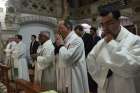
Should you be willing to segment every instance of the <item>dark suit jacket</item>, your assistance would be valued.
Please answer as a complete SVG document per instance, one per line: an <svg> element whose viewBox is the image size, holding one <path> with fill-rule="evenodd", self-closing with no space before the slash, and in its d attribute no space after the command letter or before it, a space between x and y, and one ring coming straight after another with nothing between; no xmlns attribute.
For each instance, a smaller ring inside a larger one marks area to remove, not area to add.
<svg viewBox="0 0 140 93"><path fill-rule="evenodd" d="M101 38L98 36L97 35L94 39L92 35L85 33L82 38L84 43L85 49L85 56L87 57L88 54L97 43Z"/></svg>
<svg viewBox="0 0 140 93"><path fill-rule="evenodd" d="M37 52L38 46L40 45L38 41L34 41L32 46L32 42L31 41L30 48L30 55L38 53Z"/></svg>
<svg viewBox="0 0 140 93"><path fill-rule="evenodd" d="M92 49L97 43L101 38L99 36L95 36L93 39L93 36L89 34L85 33L82 38L84 43L85 49L85 56L87 57L89 53ZM97 84L92 78L88 72L88 80L89 86L89 90L94 93L97 93L97 86L98 88Z"/></svg>

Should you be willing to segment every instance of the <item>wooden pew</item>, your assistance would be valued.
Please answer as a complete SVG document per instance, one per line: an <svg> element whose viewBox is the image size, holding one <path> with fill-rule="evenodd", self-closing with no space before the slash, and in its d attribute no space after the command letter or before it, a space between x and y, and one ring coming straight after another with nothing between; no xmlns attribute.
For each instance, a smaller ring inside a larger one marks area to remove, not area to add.
<svg viewBox="0 0 140 93"><path fill-rule="evenodd" d="M8 72L10 68L10 67L7 66L0 63L0 82L2 82L7 88L8 93L10 93L10 89L9 91L10 88L10 84L9 86L10 81L8 77Z"/></svg>
<svg viewBox="0 0 140 93"><path fill-rule="evenodd" d="M25 80L19 79L16 80L16 85L17 93L19 93L20 90L21 92L21 90L25 92L26 93L40 93L41 89L41 87L39 85L29 82Z"/></svg>

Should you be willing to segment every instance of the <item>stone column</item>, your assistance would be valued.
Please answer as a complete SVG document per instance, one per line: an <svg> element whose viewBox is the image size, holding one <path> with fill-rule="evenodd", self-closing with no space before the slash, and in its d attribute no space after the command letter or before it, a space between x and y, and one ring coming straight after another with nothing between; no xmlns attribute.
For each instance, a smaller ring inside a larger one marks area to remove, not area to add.
<svg viewBox="0 0 140 93"><path fill-rule="evenodd" d="M140 8L139 3L140 5L140 0L132 0L131 6L133 11L133 21L137 26L137 34L140 35Z"/></svg>
<svg viewBox="0 0 140 93"><path fill-rule="evenodd" d="M20 14L21 13L17 12L17 8L21 7L18 5L20 5L19 0L18 1L17 3L17 0L8 0L6 4L6 9L7 7L6 13L5 22L7 31L13 30L11 31L16 31L18 27L18 22L17 22Z"/></svg>
<svg viewBox="0 0 140 93"><path fill-rule="evenodd" d="M69 15L69 10L68 1L66 0L62 0L63 2L63 8L64 12L63 13L63 17L62 18L64 19L68 17Z"/></svg>

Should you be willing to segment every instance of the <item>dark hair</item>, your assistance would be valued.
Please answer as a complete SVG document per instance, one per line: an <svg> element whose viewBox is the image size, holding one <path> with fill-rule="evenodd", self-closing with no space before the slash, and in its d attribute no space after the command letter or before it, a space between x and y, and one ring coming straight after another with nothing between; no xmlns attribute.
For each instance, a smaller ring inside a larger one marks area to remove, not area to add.
<svg viewBox="0 0 140 93"><path fill-rule="evenodd" d="M92 31L97 32L97 29L96 28L92 26L90 29L90 30L94 30Z"/></svg>
<svg viewBox="0 0 140 93"><path fill-rule="evenodd" d="M32 35L32 38L33 36L36 40L36 35Z"/></svg>
<svg viewBox="0 0 140 93"><path fill-rule="evenodd" d="M18 39L22 40L22 35L16 35Z"/></svg>
<svg viewBox="0 0 140 93"><path fill-rule="evenodd" d="M73 28L72 22L69 21L71 20L64 20L64 24L68 29L72 30Z"/></svg>
<svg viewBox="0 0 140 93"><path fill-rule="evenodd" d="M99 10L99 15L102 16L106 16L110 13L112 13L114 19L119 20L119 18L121 15L120 11L117 9L110 5L106 5L102 6Z"/></svg>
<svg viewBox="0 0 140 93"><path fill-rule="evenodd" d="M79 31L83 31L83 26L79 25L78 25L74 28L75 32L78 28Z"/></svg>

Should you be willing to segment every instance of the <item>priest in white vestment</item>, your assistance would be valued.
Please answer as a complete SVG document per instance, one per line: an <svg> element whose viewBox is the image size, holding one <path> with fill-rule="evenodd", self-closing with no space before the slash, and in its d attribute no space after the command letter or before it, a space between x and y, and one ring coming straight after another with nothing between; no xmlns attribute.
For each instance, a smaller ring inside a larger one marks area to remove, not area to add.
<svg viewBox="0 0 140 93"><path fill-rule="evenodd" d="M73 31L72 30L72 25L70 21L69 20L65 21L67 20L63 21L61 21L59 25L58 32L57 40L56 42L57 46L61 45L62 47L60 48L59 53L59 62L57 66L58 66L56 72L57 70L57 88L58 92L63 93L89 93L88 81L87 74L87 70L86 66L85 57L84 44L81 38L77 36L75 32ZM64 46L62 46L62 45L64 39Z"/></svg>
<svg viewBox="0 0 140 93"><path fill-rule="evenodd" d="M6 54L6 57L5 64L9 65L8 64L10 65L12 63L9 63L11 59L12 52L14 51L16 45L16 41L15 43L14 38L9 38L8 43L6 46L5 50L4 50Z"/></svg>
<svg viewBox="0 0 140 93"><path fill-rule="evenodd" d="M120 12L112 7L111 6L107 6L100 10L101 25L105 34L105 37L100 41L97 44L92 50L88 56L87 61L88 66L88 70L95 81L97 82L98 86L98 93L140 93L140 37L133 34L123 27L121 26L120 25L119 16L120 18Z"/></svg>
<svg viewBox="0 0 140 93"><path fill-rule="evenodd" d="M52 41L51 41L49 32L45 31L41 31L43 32L40 32L39 37L39 41L41 44L38 49L37 52L38 56L37 57L37 61L35 65L35 82L40 84L42 88L47 88L49 90L56 89L56 80L55 65L53 60L54 54L54 47Z"/></svg>
<svg viewBox="0 0 140 93"><path fill-rule="evenodd" d="M9 70L9 75L11 80L15 79L14 78L14 61L12 57L12 54L15 48L16 44L15 39L13 38L9 38L8 41L8 43L4 51L6 56L5 59L5 64L10 67L12 68Z"/></svg>
<svg viewBox="0 0 140 93"><path fill-rule="evenodd" d="M26 50L26 46L22 41L22 36L20 35L16 35L15 37L16 41L15 39L16 43L17 43L13 52L14 62L14 67L18 69L18 77L16 78L25 80L29 81L29 73L27 64L27 60L26 56L27 58Z"/></svg>

